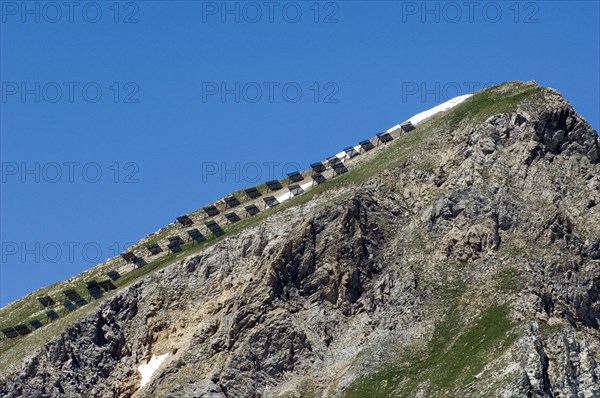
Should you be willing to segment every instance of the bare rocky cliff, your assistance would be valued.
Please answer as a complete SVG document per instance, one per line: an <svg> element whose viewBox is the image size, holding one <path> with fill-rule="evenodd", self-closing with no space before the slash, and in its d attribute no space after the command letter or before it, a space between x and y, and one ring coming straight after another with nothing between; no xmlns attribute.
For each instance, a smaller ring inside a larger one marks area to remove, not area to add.
<svg viewBox="0 0 600 398"><path fill-rule="evenodd" d="M50 342L34 350L0 379L0 397L503 397L600 397L600 151L597 134L558 92L529 83L508 83L480 92L452 110L423 122L416 130L399 138L377 159L350 173L327 189L183 261L168 266L135 283L72 324ZM164 352L170 354L147 385L140 389L139 365Z"/></svg>

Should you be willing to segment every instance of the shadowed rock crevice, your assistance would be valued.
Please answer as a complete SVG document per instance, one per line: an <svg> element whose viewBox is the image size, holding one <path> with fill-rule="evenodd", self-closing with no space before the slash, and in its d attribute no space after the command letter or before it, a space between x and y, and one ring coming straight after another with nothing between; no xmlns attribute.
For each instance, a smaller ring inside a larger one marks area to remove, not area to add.
<svg viewBox="0 0 600 398"><path fill-rule="evenodd" d="M343 203L338 211L327 211L303 224L299 229L297 237L290 240L283 246L271 264L271 273L268 283L273 293L273 297L282 300L288 300L294 296L300 296L317 303L325 300L338 307L348 316L357 309L353 306L360 298L364 290L364 286L377 271L370 248L382 244L382 234L377 224L369 220L369 212L360 198L356 197Z"/></svg>

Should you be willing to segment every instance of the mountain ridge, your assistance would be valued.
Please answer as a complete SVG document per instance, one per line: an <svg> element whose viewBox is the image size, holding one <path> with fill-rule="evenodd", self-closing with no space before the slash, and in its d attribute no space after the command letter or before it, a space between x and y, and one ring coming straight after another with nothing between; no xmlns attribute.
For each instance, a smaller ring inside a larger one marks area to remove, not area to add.
<svg viewBox="0 0 600 398"><path fill-rule="evenodd" d="M148 275L111 296L36 351L0 382L0 393L7 396L36 393L46 396L76 396L84 391L92 396L199 396L205 397L314 396L482 396L599 396L598 323L600 308L599 154L597 134L556 91L528 83L511 82L484 90L450 111L432 117L354 170L297 198L287 206L194 255ZM136 365L163 351L172 353L149 385L138 391Z"/></svg>

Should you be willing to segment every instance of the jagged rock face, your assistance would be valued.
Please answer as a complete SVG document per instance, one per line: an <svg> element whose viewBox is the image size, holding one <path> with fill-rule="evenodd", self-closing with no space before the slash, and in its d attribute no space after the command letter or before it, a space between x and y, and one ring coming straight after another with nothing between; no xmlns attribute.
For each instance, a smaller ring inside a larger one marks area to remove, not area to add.
<svg viewBox="0 0 600 398"><path fill-rule="evenodd" d="M469 360L453 382L439 387L423 368L410 394L402 392L410 377L397 373L398 387L390 388L391 378L376 386L377 391L391 391L388 396L505 397L600 397L600 152L596 133L556 92L545 90L543 105L521 106L513 112L497 114L474 126L466 122L453 129L440 128L422 141L412 157L355 186L326 191L306 204L270 216L265 222L141 280L72 325L0 382L1 397L261 397L350 396L365 385L355 383L417 348L424 355L450 313L461 314L445 337L444 354L453 357L452 342L460 339L490 304L507 306L513 339L504 338L479 355L485 360L475 376L463 383L461 377L476 367ZM149 384L140 390L137 368L153 355L171 353ZM507 282L502 278L514 271L518 277Z"/></svg>

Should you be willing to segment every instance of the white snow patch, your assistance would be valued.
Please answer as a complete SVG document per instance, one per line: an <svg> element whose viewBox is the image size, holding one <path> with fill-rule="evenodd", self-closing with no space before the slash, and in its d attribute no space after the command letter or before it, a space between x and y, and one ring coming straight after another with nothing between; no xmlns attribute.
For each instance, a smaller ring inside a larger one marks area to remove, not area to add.
<svg viewBox="0 0 600 398"><path fill-rule="evenodd" d="M279 204L291 198L292 197L291 192L287 192L279 196L276 196L275 198Z"/></svg>
<svg viewBox="0 0 600 398"><path fill-rule="evenodd" d="M396 125L386 130L387 133L392 133L401 128L401 125L399 124Z"/></svg>
<svg viewBox="0 0 600 398"><path fill-rule="evenodd" d="M413 125L415 125L427 118L432 116L440 112L445 111L454 107L473 95L474 94L466 94L464 95L455 97L449 100L426 111L419 113L408 119Z"/></svg>
<svg viewBox="0 0 600 398"><path fill-rule="evenodd" d="M145 386L151 380L152 376L169 354L170 353L166 353L160 356L153 355L149 362L145 365L139 365L138 370L142 376L141 384L141 388Z"/></svg>
<svg viewBox="0 0 600 398"><path fill-rule="evenodd" d="M289 191L279 196L275 197L278 203L281 203L293 197L292 193ZM303 191L306 191L313 187L313 182L312 177L309 181L303 184L299 184Z"/></svg>

